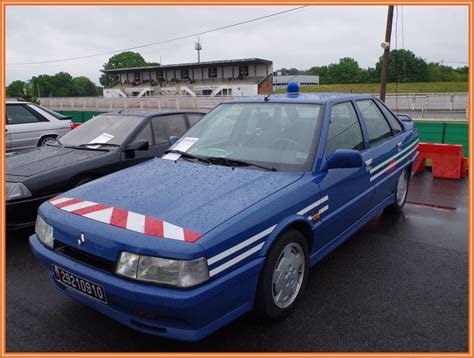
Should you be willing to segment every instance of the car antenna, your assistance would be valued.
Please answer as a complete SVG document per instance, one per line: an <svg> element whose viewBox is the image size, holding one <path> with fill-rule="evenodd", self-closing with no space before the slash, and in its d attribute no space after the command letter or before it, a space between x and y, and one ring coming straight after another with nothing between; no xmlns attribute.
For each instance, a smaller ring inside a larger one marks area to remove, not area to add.
<svg viewBox="0 0 474 358"><path fill-rule="evenodd" d="M131 105L125 107L119 110L118 113L122 113L123 110L130 108L144 101L142 100L144 99L140 100L131 104Z"/></svg>
<svg viewBox="0 0 474 358"><path fill-rule="evenodd" d="M280 85L277 85L275 89L269 94L264 98L265 103L266 101L267 103L270 97L271 96L280 89ZM289 83L298 75L295 75L289 79L288 82Z"/></svg>

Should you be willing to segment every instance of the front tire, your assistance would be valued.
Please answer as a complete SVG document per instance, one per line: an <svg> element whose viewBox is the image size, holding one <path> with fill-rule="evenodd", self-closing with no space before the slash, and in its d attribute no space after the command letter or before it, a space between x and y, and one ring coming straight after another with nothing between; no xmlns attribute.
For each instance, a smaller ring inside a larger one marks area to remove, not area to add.
<svg viewBox="0 0 474 358"><path fill-rule="evenodd" d="M401 173L398 179L396 188L395 189L395 202L386 208L387 212L397 213L401 213L406 202L408 192L409 178L409 173L406 167Z"/></svg>
<svg viewBox="0 0 474 358"><path fill-rule="evenodd" d="M305 288L308 276L309 266L308 244L305 238L299 231L293 230L289 230L281 235L270 249L263 269L260 277L255 300L255 310L257 315L265 319L276 320L286 317L295 307Z"/></svg>

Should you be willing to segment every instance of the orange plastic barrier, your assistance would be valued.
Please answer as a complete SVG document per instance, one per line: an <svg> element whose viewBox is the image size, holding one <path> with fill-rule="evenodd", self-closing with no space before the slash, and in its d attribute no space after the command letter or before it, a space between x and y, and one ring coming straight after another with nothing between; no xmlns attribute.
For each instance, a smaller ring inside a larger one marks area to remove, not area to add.
<svg viewBox="0 0 474 358"><path fill-rule="evenodd" d="M420 143L418 144L419 155L413 164L413 171L415 174L424 170L426 159L432 159L432 173L433 177L438 178L459 179L466 176L467 172L467 159L463 157L462 145L429 143Z"/></svg>

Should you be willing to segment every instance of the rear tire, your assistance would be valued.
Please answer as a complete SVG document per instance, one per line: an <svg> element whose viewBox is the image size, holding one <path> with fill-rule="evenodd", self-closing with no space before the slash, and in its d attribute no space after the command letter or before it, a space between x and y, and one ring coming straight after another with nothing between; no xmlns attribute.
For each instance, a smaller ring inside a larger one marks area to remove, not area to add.
<svg viewBox="0 0 474 358"><path fill-rule="evenodd" d="M305 288L307 280L309 268L309 256L308 244L305 238L299 231L293 230L289 230L281 235L269 250L265 264L260 276L256 294L254 310L259 317L269 320L276 320L284 318L291 313L299 300Z"/></svg>
<svg viewBox="0 0 474 358"><path fill-rule="evenodd" d="M42 137L38 143L38 145L39 147L44 146L48 144L51 144L56 143L56 137L54 136L44 136L46 137Z"/></svg>
<svg viewBox="0 0 474 358"><path fill-rule="evenodd" d="M395 194L395 202L387 207L386 207L385 211L393 213L399 213L403 211L403 208L406 202L408 192L409 180L409 173L406 167L401 173L398 179L396 188L394 192Z"/></svg>

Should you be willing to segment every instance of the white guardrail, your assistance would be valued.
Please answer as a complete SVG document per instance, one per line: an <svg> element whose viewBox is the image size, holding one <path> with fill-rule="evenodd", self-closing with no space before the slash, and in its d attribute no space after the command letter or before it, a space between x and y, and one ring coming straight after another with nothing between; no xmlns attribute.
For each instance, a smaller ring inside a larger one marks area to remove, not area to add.
<svg viewBox="0 0 474 358"><path fill-rule="evenodd" d="M194 109L204 111L208 111L223 101L236 97L187 97L183 96L177 97L162 96L160 97L144 97L138 98L134 97L126 98L87 97L40 98L41 105L54 110L83 111L115 111L127 107L139 109ZM406 112L415 113L422 117L427 117L431 113L445 113L447 114L457 112L458 116L467 117L468 99L468 93L447 93L441 94L437 93L435 94L417 94L387 95L385 103L395 112Z"/></svg>

